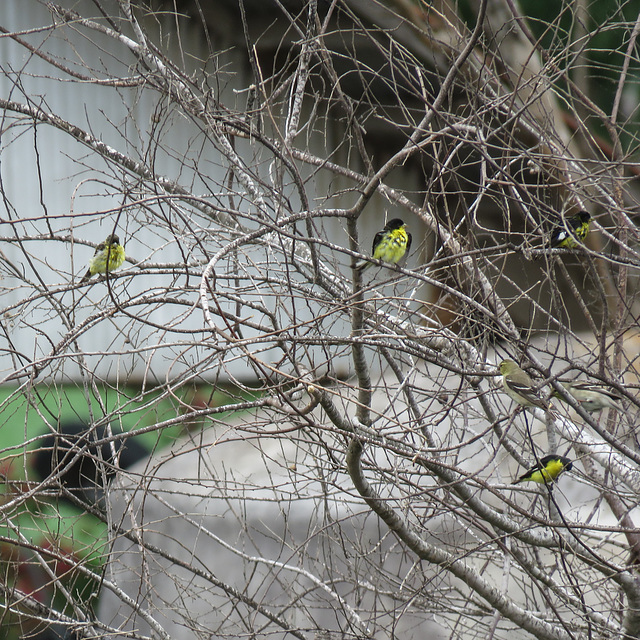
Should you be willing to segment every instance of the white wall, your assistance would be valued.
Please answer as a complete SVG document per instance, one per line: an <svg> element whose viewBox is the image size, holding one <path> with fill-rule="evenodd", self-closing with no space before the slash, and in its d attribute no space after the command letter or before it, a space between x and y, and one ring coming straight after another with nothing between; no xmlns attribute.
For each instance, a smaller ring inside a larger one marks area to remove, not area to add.
<svg viewBox="0 0 640 640"><path fill-rule="evenodd" d="M144 204L131 206L138 193L137 176L124 175L128 197L123 196L122 174L75 140L52 127L6 112L0 144L0 249L7 260L0 262L0 383L16 379L16 371L42 358L37 380L77 381L83 369L113 381L158 382L200 363L202 377L254 377L244 361L232 353L217 357L208 370L204 363L210 338L194 292L183 293L187 280L180 268L184 259L203 264L234 236L218 232L210 220L178 202L178 212L144 194ZM215 204L227 206L228 167L203 131L174 109L167 111L163 97L143 87L117 89L71 79L7 37L0 39L0 97L34 105L57 114L101 140ZM205 59L212 94L229 108L243 108L248 83L246 56L214 41L214 56L208 57L206 42L197 22L184 23L178 43L173 20L162 24L170 55L197 71ZM135 56L109 38L67 27L23 35L30 44L82 74L90 66L98 78L137 76ZM174 296L193 304L191 308L163 302L141 304L86 326L61 352L57 347L96 313L105 312L114 305L105 282L71 292L67 284L80 278L94 249L82 241L99 242L115 228L131 260L112 284L115 301L125 304L140 294ZM311 207L344 207L354 203L354 184L325 172L300 166ZM0 23L8 29L25 30L49 26L53 18L36 0L5 0L0 11ZM362 219L362 251L368 251L375 231L382 226L388 203L374 199ZM273 159L253 143L238 143L238 149L258 176L270 180ZM318 366L331 359L334 371L343 375L351 368L348 353L309 346L308 363ZM326 307L298 297L284 302L288 313L295 305L295 321L303 323L325 317ZM316 130L324 120L316 121L310 148L321 157L340 142L341 130ZM318 220L319 236L344 247L348 245L341 219ZM325 318L322 330L332 336L349 335L348 313ZM273 310L275 304L258 285L241 289L245 300L256 300ZM349 257L325 250L322 256L330 266L348 274ZM175 266L161 273L139 272L138 263L146 269L151 262ZM73 9L86 16L97 16L92 2L78 2ZM260 345L260 357L268 361L282 357L268 345ZM405 295L413 285L403 282L391 290L394 295ZM251 213L253 202L236 199L235 207ZM399 184L413 185L413 176L398 172ZM298 206L292 185L284 189L294 208ZM195 266L188 284L197 287L200 268ZM268 259L249 250L241 259ZM180 45L197 55L181 58ZM194 165L205 175L205 181L195 178ZM289 313L280 317L284 324L293 322ZM269 275L265 261L257 271ZM87 352L82 362L73 351ZM419 244L414 221L414 247ZM187 336L187 329L204 331ZM167 329L171 326L179 327L182 334Z"/></svg>

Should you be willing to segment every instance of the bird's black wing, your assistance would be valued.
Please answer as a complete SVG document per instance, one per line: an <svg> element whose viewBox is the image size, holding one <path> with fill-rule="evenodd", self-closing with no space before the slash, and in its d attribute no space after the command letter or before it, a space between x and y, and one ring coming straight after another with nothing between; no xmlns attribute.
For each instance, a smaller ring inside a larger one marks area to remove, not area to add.
<svg viewBox="0 0 640 640"><path fill-rule="evenodd" d="M383 230L378 232L377 232L375 236L374 237L372 247L372 256L375 251L376 247L379 245L383 238L386 232Z"/></svg>
<svg viewBox="0 0 640 640"><path fill-rule="evenodd" d="M562 225L558 225L553 229L549 244L553 248L557 247L563 242L570 236L570 232Z"/></svg>

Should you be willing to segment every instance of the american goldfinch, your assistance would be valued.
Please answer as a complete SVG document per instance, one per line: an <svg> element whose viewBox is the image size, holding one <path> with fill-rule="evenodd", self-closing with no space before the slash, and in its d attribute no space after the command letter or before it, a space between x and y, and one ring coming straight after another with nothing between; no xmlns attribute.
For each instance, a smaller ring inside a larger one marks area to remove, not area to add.
<svg viewBox="0 0 640 640"><path fill-rule="evenodd" d="M548 409L548 405L538 394L529 375L522 369L518 366L516 362L510 359L504 359L499 366L499 370L502 375L502 384L505 391L515 402L524 407L530 407L534 406L545 410Z"/></svg>
<svg viewBox="0 0 640 640"><path fill-rule="evenodd" d="M579 242L584 242L588 234L591 220L590 214L585 211L581 211L577 214L569 218L563 220L562 223L556 226L551 233L549 245L552 248L565 248L572 249L577 247Z"/></svg>
<svg viewBox="0 0 640 640"><path fill-rule="evenodd" d="M410 250L412 239L411 234L406 231L406 225L400 218L394 218L386 224L384 228L375 235L372 250L372 258L393 264L395 264L400 261L405 254ZM368 260L361 260L356 265L356 269L364 271L374 264Z"/></svg>
<svg viewBox="0 0 640 640"><path fill-rule="evenodd" d="M579 381L576 382L562 383L565 388L587 412L594 412L603 409L607 407L621 411L622 407L617 403L622 400L622 396L604 385ZM561 394L554 394L559 397Z"/></svg>
<svg viewBox="0 0 640 640"><path fill-rule="evenodd" d="M88 281L93 275L106 273L107 271L111 272L121 267L125 260L125 252L116 234L107 236L104 242L100 243L96 249L94 255L89 262L89 266L87 271L83 277L81 283Z"/></svg>
<svg viewBox="0 0 640 640"><path fill-rule="evenodd" d="M556 455L546 455L540 459L539 463L537 463L524 474L511 483L516 484L526 481L530 481L543 484L552 483L565 471L570 471L572 468L572 461L567 457Z"/></svg>

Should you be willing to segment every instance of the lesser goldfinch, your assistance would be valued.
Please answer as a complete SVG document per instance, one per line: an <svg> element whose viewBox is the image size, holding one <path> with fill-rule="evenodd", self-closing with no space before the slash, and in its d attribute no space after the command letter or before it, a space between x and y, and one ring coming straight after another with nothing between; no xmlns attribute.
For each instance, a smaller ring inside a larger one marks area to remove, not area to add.
<svg viewBox="0 0 640 640"><path fill-rule="evenodd" d="M536 464L524 474L511 483L516 484L525 481L530 481L543 484L554 482L564 471L570 471L572 468L572 461L567 457L556 455L546 455L540 459L539 463Z"/></svg>
<svg viewBox="0 0 640 640"><path fill-rule="evenodd" d="M384 228L375 235L372 248L372 258L393 264L395 264L400 261L403 256L410 250L412 239L411 234L406 231L406 225L400 218L394 218L387 223ZM367 260L360 260L356 265L356 269L364 271L374 263Z"/></svg>
<svg viewBox="0 0 640 640"><path fill-rule="evenodd" d="M502 382L505 391L515 402L524 407L530 407L534 406L546 410L548 405L538 394L529 375L522 369L518 366L516 362L510 359L504 359L499 366L499 370L503 377Z"/></svg>
<svg viewBox="0 0 640 640"><path fill-rule="evenodd" d="M83 277L81 283L89 280L93 275L106 273L107 271L111 272L121 267L125 260L125 253L118 236L114 234L110 234L103 242L99 244L93 256L89 262L89 266L87 271Z"/></svg>
<svg viewBox="0 0 640 640"><path fill-rule="evenodd" d="M622 407L617 403L622 400L622 396L604 385L578 381L573 382L562 383L565 388L587 412L594 412L608 407L621 411ZM560 396L557 392L555 395Z"/></svg>
<svg viewBox="0 0 640 640"><path fill-rule="evenodd" d="M564 248L573 249L577 247L579 242L584 242L588 234L591 220L590 214L585 211L581 211L575 215L566 219L560 224L555 227L551 233L549 245L552 248Z"/></svg>

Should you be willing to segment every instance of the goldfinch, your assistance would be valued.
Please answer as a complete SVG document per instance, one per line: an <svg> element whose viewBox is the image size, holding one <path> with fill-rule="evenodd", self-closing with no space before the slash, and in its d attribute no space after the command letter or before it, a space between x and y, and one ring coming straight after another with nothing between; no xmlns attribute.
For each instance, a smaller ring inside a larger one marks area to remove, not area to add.
<svg viewBox="0 0 640 640"><path fill-rule="evenodd" d="M502 376L502 386L505 391L515 402L524 407L538 407L544 410L548 410L548 405L538 394L529 375L522 369L518 366L516 362L510 359L505 359L499 365L499 371Z"/></svg>
<svg viewBox="0 0 640 640"><path fill-rule="evenodd" d="M384 228L375 235L372 248L372 258L393 264L395 264L400 261L405 254L410 250L412 239L411 234L407 232L405 223L400 218L394 218L386 224ZM373 263L368 260L360 260L356 265L356 269L363 271L370 267Z"/></svg>
<svg viewBox="0 0 640 640"><path fill-rule="evenodd" d="M536 464L524 474L511 483L516 484L526 481L530 481L542 484L552 483L565 471L570 471L572 468L572 461L567 457L556 455L546 455L540 459L539 463Z"/></svg>
<svg viewBox="0 0 640 640"><path fill-rule="evenodd" d="M104 241L98 245L94 255L89 262L88 270L81 280L81 283L88 281L93 275L106 273L107 271L111 272L121 267L125 260L125 253L118 236L114 234L110 234Z"/></svg>
<svg viewBox="0 0 640 640"><path fill-rule="evenodd" d="M569 394L588 412L593 412L601 410L607 407L621 411L622 407L618 402L622 400L622 396L604 385L579 381L574 382L562 383ZM559 398L561 394L556 394Z"/></svg>
<svg viewBox="0 0 640 640"><path fill-rule="evenodd" d="M563 220L562 223L556 226L551 233L549 245L552 248L564 248L573 249L577 247L580 242L584 242L588 234L591 221L591 217L589 213L585 211L581 211L574 216Z"/></svg>

